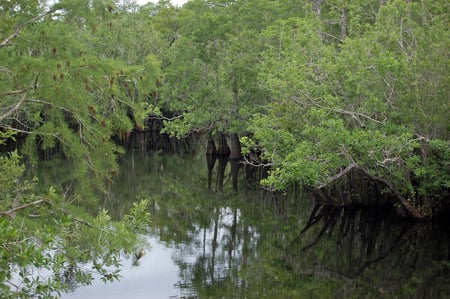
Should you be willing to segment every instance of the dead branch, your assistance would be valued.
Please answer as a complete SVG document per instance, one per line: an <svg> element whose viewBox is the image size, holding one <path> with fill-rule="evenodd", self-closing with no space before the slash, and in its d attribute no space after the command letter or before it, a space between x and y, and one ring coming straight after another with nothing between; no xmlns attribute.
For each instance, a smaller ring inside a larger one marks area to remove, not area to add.
<svg viewBox="0 0 450 299"><path fill-rule="evenodd" d="M13 131L19 133L26 134L29 135L27 134L32 134L35 132L23 130L12 127L8 125L2 124L0 124L0 128L10 131Z"/></svg>

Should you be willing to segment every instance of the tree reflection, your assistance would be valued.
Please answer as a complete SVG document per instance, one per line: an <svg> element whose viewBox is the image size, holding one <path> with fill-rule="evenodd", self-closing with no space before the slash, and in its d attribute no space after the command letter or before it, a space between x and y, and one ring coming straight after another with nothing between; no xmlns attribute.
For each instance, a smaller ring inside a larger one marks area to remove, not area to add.
<svg viewBox="0 0 450 299"><path fill-rule="evenodd" d="M312 275L329 279L340 280L342 284L338 295L343 298L352 297L359 294L371 297L426 298L444 298L448 288L449 279L448 274L449 267L448 260L450 250L448 234L441 227L434 224L415 224L405 221L401 221L388 211L379 209L375 210L364 209L360 210L350 209L332 208L316 205L303 229L286 248L285 262L291 266L294 273L301 275Z"/></svg>
<svg viewBox="0 0 450 299"><path fill-rule="evenodd" d="M233 165L229 160L207 155L202 147L196 152L189 150L173 154L162 151L146 152L134 147L123 158L121 172L112 188L112 196L104 202L116 217L120 218L137 196L149 198L152 226L150 233L173 252L172 258L179 268L179 279L176 285L182 298L423 298L445 298L449 288L449 232L438 225L400 221L389 210L345 209L314 205L312 196L295 187L285 194L269 193L248 185L245 181L250 171L246 171L244 176L239 175L240 165Z"/></svg>
<svg viewBox="0 0 450 299"><path fill-rule="evenodd" d="M178 286L183 292L185 296L201 295L200 297L217 295L224 292L226 288L234 288L245 284L242 274L243 269L246 265L248 258L252 259L256 258L256 249L258 242L259 235L254 228L249 227L242 224L240 218L240 210L228 208L220 208L215 210L211 218L210 225L198 231L194 241L179 248L174 258L175 263L179 265L180 269L180 279Z"/></svg>

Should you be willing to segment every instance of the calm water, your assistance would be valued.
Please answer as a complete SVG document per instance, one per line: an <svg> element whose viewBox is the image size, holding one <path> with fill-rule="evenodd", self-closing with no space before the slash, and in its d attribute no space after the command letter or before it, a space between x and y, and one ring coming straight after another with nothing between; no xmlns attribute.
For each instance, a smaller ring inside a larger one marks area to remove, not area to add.
<svg viewBox="0 0 450 299"><path fill-rule="evenodd" d="M448 226L434 223L411 223L399 220L389 210L353 210L331 209L316 205L309 195L292 192L288 194L266 194L252 185L252 173L226 161L207 161L203 151L179 150L189 148L188 144L179 144L165 140L159 141L144 135L137 135L121 161L121 172L103 203L115 218L121 218L136 199L149 198L152 226L148 235L143 236L151 246L138 261L124 258L121 281L105 284L98 280L90 286L76 288L73 293L63 295L63 298L294 298L450 298L450 240Z"/></svg>

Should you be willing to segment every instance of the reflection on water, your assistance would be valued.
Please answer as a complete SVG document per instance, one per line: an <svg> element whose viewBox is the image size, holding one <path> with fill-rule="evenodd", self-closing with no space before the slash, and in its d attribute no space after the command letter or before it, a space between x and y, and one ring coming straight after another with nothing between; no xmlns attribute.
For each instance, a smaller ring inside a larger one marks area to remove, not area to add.
<svg viewBox="0 0 450 299"><path fill-rule="evenodd" d="M73 293L65 294L62 298L81 299L93 298L112 299L120 299L127 298L131 299L164 298L176 297L178 293L173 286L177 281L177 275L178 271L176 265L172 262L171 251L165 246L152 237L147 238L152 247L151 252L146 252L139 261L139 265L135 266L132 259L125 259L123 262L123 268L121 272L122 279L113 283L104 283L100 280L95 280L91 286L79 288Z"/></svg>
<svg viewBox="0 0 450 299"><path fill-rule="evenodd" d="M316 206L311 214L307 224L286 247L285 261L292 267L292 271L300 275L311 275L321 278L340 281L340 285L335 294L339 298L362 297L377 298L381 296L389 298L448 298L450 277L449 272L450 245L448 232L443 227L432 224L415 224L398 220L394 215L381 210L359 210L328 208L321 206Z"/></svg>
<svg viewBox="0 0 450 299"><path fill-rule="evenodd" d="M144 197L149 199L153 224L147 237L153 248L139 260L138 266L133 266L131 260L124 260L123 280L109 284L95 282L92 286L80 288L64 298L448 298L450 288L450 241L448 227L434 224L415 224L398 220L387 210L368 210L332 209L317 205L309 195L294 191L288 194L266 194L246 182L247 174L226 160L221 160L217 163L207 160L202 149L168 153L149 146L150 141L144 136L135 136L138 146L130 146L121 163L121 172L103 203L117 219L127 211L135 200ZM174 150L178 146L170 140L169 144Z"/></svg>

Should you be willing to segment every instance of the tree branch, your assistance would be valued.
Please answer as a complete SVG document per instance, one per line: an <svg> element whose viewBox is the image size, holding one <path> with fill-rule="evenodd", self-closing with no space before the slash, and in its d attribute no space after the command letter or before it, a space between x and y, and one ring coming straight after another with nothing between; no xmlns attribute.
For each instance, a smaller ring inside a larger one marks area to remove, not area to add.
<svg viewBox="0 0 450 299"><path fill-rule="evenodd" d="M392 193L397 199L404 212L408 215L416 219L423 219L426 217L425 216L405 198L389 181L381 177L376 176L371 174L366 170L362 167L358 166L355 166L355 168L362 172L365 175L370 179L381 183L385 185Z"/></svg>
<svg viewBox="0 0 450 299"><path fill-rule="evenodd" d="M46 199L39 199L39 200L21 205L6 211L0 211L0 216L7 216L12 218L15 212L29 207L38 205L42 203L49 203L51 202Z"/></svg>
<svg viewBox="0 0 450 299"><path fill-rule="evenodd" d="M13 105L5 108L7 110L4 114L0 115L0 121L2 121L11 115L20 108L20 107L23 103L25 101L26 97L27 96L23 95L20 101ZM18 90L16 93L16 94L20 93ZM22 90L21 92L25 92L25 90ZM10 94L12 93L8 93L6 94Z"/></svg>
<svg viewBox="0 0 450 299"><path fill-rule="evenodd" d="M171 121L182 118L185 116L182 114L172 117L169 117L171 118L161 115L159 115L149 116L149 119L163 120L167 121Z"/></svg>
<svg viewBox="0 0 450 299"><path fill-rule="evenodd" d="M341 178L348 173L353 170L358 170L364 175L371 180L382 184L386 186L389 190L396 198L398 203L402 209L407 215L416 219L424 219L425 215L423 214L404 197L397 189L393 184L384 178L374 175L362 167L355 163L351 163L351 164L332 177L326 182L313 189L315 191L320 193L324 188L328 186L333 182Z"/></svg>
<svg viewBox="0 0 450 299"><path fill-rule="evenodd" d="M364 126L364 123L359 118L363 118L376 123L383 125L385 124L386 119L382 120L379 120L374 118L370 116L359 112L337 108L328 107L321 105L314 99L310 96L305 93L302 92L302 96L303 95L315 106L319 108L324 109L342 114L345 114L350 116L358 122L360 126ZM298 101L298 99L294 98L293 101Z"/></svg>
<svg viewBox="0 0 450 299"><path fill-rule="evenodd" d="M7 216L11 218L13 218L15 213L20 210L22 210L32 206L36 206L43 203L52 204L52 202L44 198L35 201L18 206L6 211L0 211L0 216ZM65 214L70 216L76 221L91 228L95 228L92 224L85 220L76 216L72 213L66 209L62 208L58 209L63 212Z"/></svg>
<svg viewBox="0 0 450 299"><path fill-rule="evenodd" d="M5 93L3 94L7 96L9 95L13 95L22 94L31 89L29 88L25 88L27 89L17 90L13 90Z"/></svg>
<svg viewBox="0 0 450 299"><path fill-rule="evenodd" d="M322 189L329 185L331 183L339 179L348 173L357 166L355 163L352 163L344 169L342 170L338 173L330 178L327 182L322 184L318 186L318 189Z"/></svg>
<svg viewBox="0 0 450 299"><path fill-rule="evenodd" d="M12 127L8 125L2 124L0 124L0 128L7 130L12 131L19 133L28 134L32 134L35 132L29 131L28 131ZM41 135L43 135L42 132Z"/></svg>
<svg viewBox="0 0 450 299"><path fill-rule="evenodd" d="M15 29L13 33L7 37L7 38L0 42L0 47L3 47L11 45L11 41L18 36L23 28L24 27L29 24L34 22L44 17L45 16L50 14L54 12L56 10L50 10L48 11L43 13L33 18L22 24L18 24Z"/></svg>
<svg viewBox="0 0 450 299"><path fill-rule="evenodd" d="M270 167L274 166L274 164L270 162L266 163L264 163L261 161L259 161L254 158L248 158L247 156L243 156L243 158L241 162L242 164L246 164L251 166L254 167Z"/></svg>

